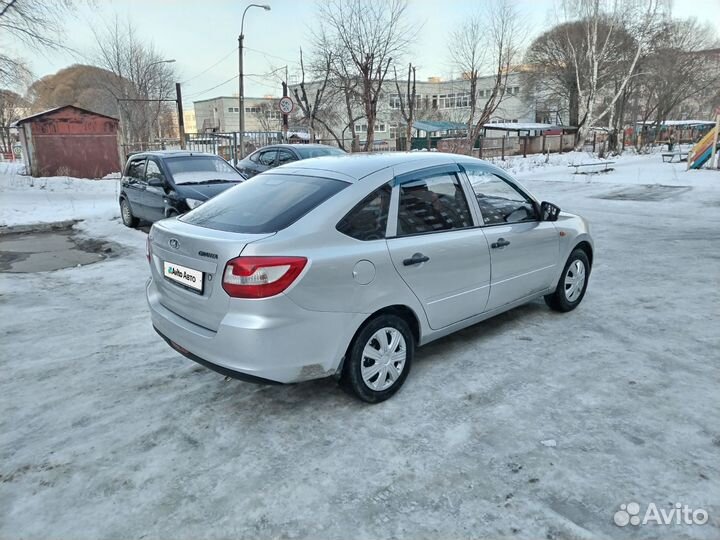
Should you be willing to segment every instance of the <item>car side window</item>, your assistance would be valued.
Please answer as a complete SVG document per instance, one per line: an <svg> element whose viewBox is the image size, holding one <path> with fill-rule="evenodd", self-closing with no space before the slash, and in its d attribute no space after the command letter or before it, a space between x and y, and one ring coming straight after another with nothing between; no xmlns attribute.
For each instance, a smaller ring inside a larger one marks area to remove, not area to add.
<svg viewBox="0 0 720 540"><path fill-rule="evenodd" d="M259 163L266 166L273 166L276 158L277 151L273 149L274 150L268 150L260 153L258 160Z"/></svg>
<svg viewBox="0 0 720 540"><path fill-rule="evenodd" d="M128 165L126 171L126 177L133 182L140 182L144 181L145 158L132 160Z"/></svg>
<svg viewBox="0 0 720 540"><path fill-rule="evenodd" d="M257 163L260 155L262 153L258 152L255 152L249 156L248 157L249 160L255 163Z"/></svg>
<svg viewBox="0 0 720 540"><path fill-rule="evenodd" d="M467 168L466 171L481 210L484 225L490 225L514 223L529 221L536 221L538 218L533 201L505 180L489 171L473 168Z"/></svg>
<svg viewBox="0 0 720 540"><path fill-rule="evenodd" d="M159 179L163 180L164 176L157 163L153 160L148 160L145 175L146 180L148 181L152 179Z"/></svg>
<svg viewBox="0 0 720 540"><path fill-rule="evenodd" d="M467 201L457 177L454 173L444 173L437 175L404 183L399 188L399 202L397 228L397 235L400 236L437 231L466 228L473 225Z"/></svg>
<svg viewBox="0 0 720 540"><path fill-rule="evenodd" d="M355 239L365 241L381 239L385 238L390 201L391 193L391 186L385 184L367 196L359 203L345 216L341 219L336 228L340 232Z"/></svg>
<svg viewBox="0 0 720 540"><path fill-rule="evenodd" d="M290 151L281 149L278 152L278 166L284 164L289 163L296 160L296 157Z"/></svg>

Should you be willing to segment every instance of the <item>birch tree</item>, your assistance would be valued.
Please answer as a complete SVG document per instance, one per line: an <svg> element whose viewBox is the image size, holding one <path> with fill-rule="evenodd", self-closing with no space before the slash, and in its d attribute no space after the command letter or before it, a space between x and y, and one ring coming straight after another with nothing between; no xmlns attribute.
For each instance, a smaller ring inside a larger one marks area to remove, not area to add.
<svg viewBox="0 0 720 540"><path fill-rule="evenodd" d="M451 34L449 49L455 65L469 85L469 111L467 119L467 141L466 146L471 154L475 142L483 128L484 124L488 123L507 96L508 79L520 54L522 38L520 20L517 12L508 0L496 0L485 5L485 10L477 13L465 20L457 30ZM489 91L489 97L481 104L478 83L483 75L492 75L492 86Z"/></svg>
<svg viewBox="0 0 720 540"><path fill-rule="evenodd" d="M568 0L564 5L564 15L567 20L580 20L584 26L584 48L578 49L568 34L567 42L571 52L572 65L574 70L579 101L584 110L585 121L578 131L578 146L582 146L589 131L614 111L616 103L623 94L629 81L634 75L641 55L649 46L655 29L665 11L666 3L662 0L648 0L641 2L637 0ZM617 79L619 83L601 103L599 98L602 85L601 75L608 64L616 63L621 60L623 55L627 55L625 66ZM618 49L616 37L619 32L625 32L633 38L629 49L624 48Z"/></svg>

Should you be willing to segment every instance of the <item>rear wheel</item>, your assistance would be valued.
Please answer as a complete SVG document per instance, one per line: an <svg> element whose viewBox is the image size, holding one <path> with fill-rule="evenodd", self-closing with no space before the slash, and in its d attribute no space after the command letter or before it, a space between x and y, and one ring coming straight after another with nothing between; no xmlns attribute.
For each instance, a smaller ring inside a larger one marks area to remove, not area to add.
<svg viewBox="0 0 720 540"><path fill-rule="evenodd" d="M122 198L120 202L121 216L124 225L131 228L136 228L138 224L139 220L133 215L129 204L126 199Z"/></svg>
<svg viewBox="0 0 720 540"><path fill-rule="evenodd" d="M551 308L557 311L566 312L573 310L579 305L583 298L586 291L591 267L586 253L581 249L576 249L571 254L567 261L555 292L544 297L546 304Z"/></svg>
<svg viewBox="0 0 720 540"><path fill-rule="evenodd" d="M343 385L360 399L369 403L378 403L391 397L403 384L410 370L414 353L414 340L413 335L406 321L396 315L384 314L372 319L364 325L350 346L343 370Z"/></svg>

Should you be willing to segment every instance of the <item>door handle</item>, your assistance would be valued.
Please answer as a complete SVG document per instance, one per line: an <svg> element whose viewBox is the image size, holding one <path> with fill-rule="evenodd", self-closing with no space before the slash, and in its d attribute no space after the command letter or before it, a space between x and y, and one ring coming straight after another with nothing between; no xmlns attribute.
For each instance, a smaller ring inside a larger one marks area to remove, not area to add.
<svg viewBox="0 0 720 540"><path fill-rule="evenodd" d="M429 257L424 255L421 253L415 253L412 257L403 260L403 266L410 266L423 263L429 261L430 259Z"/></svg>
<svg viewBox="0 0 720 540"><path fill-rule="evenodd" d="M511 243L503 238L498 238L497 242L493 242L491 245L492 248L502 248L509 245Z"/></svg>

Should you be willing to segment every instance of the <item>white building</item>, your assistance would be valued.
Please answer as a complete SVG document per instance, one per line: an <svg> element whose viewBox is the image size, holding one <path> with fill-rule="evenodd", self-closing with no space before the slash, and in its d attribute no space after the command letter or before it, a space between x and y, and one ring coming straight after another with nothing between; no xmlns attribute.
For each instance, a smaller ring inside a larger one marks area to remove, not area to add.
<svg viewBox="0 0 720 540"><path fill-rule="evenodd" d="M197 132L215 132L226 133L239 131L239 101L237 96L222 96L193 102ZM281 131L282 116L277 105L279 98L269 97L244 97L244 103L245 113L244 117L245 131Z"/></svg>

